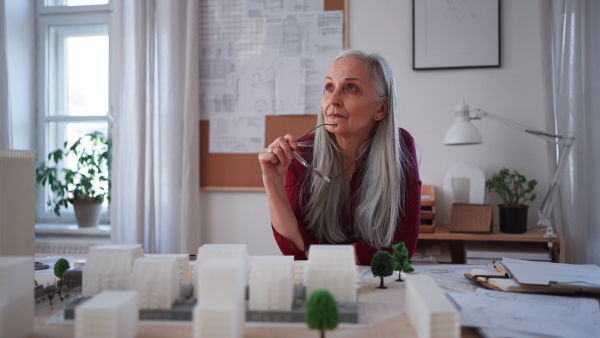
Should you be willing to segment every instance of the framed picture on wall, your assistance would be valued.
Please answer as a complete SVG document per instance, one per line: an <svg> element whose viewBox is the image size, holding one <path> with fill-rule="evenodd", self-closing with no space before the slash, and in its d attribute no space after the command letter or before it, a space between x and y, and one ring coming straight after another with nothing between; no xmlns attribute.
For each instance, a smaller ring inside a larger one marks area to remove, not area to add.
<svg viewBox="0 0 600 338"><path fill-rule="evenodd" d="M500 53L501 49L500 18L500 0L413 0L413 70L467 68L500 67L501 63Z"/></svg>

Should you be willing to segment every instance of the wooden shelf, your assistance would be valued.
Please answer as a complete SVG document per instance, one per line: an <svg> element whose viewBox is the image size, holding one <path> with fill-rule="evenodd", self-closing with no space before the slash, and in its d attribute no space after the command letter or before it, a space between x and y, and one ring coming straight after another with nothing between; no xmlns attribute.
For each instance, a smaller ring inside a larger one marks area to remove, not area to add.
<svg viewBox="0 0 600 338"><path fill-rule="evenodd" d="M491 233L470 233L450 232L447 228L441 227L437 227L434 233L419 233L419 239L452 240L466 240L489 241L503 241L526 242L551 242L558 243L562 240L560 237L554 238L543 238L544 231L529 230L525 233L521 234L517 234L503 233L496 229Z"/></svg>
<svg viewBox="0 0 600 338"><path fill-rule="evenodd" d="M504 233L495 228L493 233L469 233L451 232L446 228L440 227L436 227L434 233L419 233L419 241L449 241L453 247L453 262L458 263L462 263L460 258L465 258L460 255L465 241L486 241L544 243L552 242L552 253L553 261L565 263L565 254L564 241L563 237L549 238L544 237L545 231L541 230L529 230L525 233L521 234L516 234Z"/></svg>

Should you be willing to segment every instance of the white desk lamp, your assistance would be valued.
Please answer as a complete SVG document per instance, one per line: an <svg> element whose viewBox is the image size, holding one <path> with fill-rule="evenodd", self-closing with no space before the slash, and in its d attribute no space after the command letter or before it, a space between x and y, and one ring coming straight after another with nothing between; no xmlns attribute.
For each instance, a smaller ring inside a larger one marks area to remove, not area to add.
<svg viewBox="0 0 600 338"><path fill-rule="evenodd" d="M489 118L525 132L541 138L549 142L559 145L562 149L559 156L558 165L553 181L548 191L538 212L539 220L537 225L546 228L546 233L544 237L551 238L556 237L551 223L550 216L553 205L553 200L558 190L559 180L576 136L571 134L567 136L554 134L528 127L492 114L477 108L473 110L474 116L471 118L469 107L463 102L455 107L455 122L448 130L443 141L445 145L458 145L479 144L483 142L480 132L476 128L469 120L480 120L484 117Z"/></svg>

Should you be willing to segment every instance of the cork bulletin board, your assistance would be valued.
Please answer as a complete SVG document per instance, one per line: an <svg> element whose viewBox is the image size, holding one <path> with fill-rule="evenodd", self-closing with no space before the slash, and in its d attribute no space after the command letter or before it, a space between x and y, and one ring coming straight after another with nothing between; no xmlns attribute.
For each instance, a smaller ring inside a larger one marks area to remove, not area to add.
<svg viewBox="0 0 600 338"><path fill-rule="evenodd" d="M263 191L262 177L260 165L258 161L258 153L252 154L209 153L209 135L210 121L201 119L199 124L200 134L200 185L202 190L225 191ZM296 137L303 135L315 127L317 115L298 115L274 116L266 116L265 139L265 147L277 137L290 134ZM348 47L348 0L325 0L325 10L344 10L344 31L343 36L345 49Z"/></svg>

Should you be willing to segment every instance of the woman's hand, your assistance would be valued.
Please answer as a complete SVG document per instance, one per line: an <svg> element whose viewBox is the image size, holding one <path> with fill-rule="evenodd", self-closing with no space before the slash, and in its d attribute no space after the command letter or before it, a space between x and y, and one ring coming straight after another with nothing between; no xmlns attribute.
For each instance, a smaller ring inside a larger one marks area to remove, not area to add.
<svg viewBox="0 0 600 338"><path fill-rule="evenodd" d="M271 181L279 179L282 180L285 173L289 167L293 158L292 147L296 147L296 139L288 133L287 135L278 138L269 145L263 152L259 153L258 159L261 166L263 177L263 181Z"/></svg>

